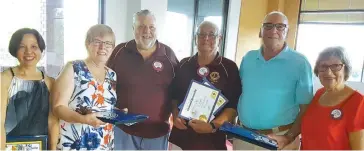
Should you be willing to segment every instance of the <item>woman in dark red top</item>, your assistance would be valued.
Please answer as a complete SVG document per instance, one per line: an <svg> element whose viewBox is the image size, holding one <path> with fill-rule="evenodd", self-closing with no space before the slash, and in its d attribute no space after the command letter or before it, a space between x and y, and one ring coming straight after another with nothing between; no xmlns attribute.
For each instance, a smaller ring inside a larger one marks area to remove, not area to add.
<svg viewBox="0 0 364 151"><path fill-rule="evenodd" d="M314 72L319 78L321 83L324 87L317 91L302 120L301 128L302 142L301 149L308 150L364 150L364 104L363 95L344 84L349 76L351 67L342 47L330 47L321 52L315 65Z"/></svg>
<svg viewBox="0 0 364 151"><path fill-rule="evenodd" d="M198 52L194 56L183 59L178 65L175 78L173 80L170 88L173 107L173 127L169 138L169 142L183 150L227 150L226 143L226 135L217 129L225 122L231 122L236 116L236 108L239 97L241 93L241 86L238 68L234 62L226 58L219 55L218 48L221 38L217 25L208 21L204 21L198 28L198 32L196 36L196 41ZM228 101L215 115L215 118L209 123L195 119L187 121L179 116L180 111L178 107L182 104L189 87L191 80L201 81L205 77L213 86L221 91Z"/></svg>

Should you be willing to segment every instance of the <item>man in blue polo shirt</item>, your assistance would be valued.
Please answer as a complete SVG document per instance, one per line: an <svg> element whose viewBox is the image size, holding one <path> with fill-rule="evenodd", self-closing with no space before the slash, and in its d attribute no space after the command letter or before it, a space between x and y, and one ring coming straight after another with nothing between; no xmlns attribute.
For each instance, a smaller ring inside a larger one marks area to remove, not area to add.
<svg viewBox="0 0 364 151"><path fill-rule="evenodd" d="M269 136L278 142L279 149L299 149L299 140L301 117L313 96L312 69L306 58L301 54L294 50L289 48L285 42L288 30L288 19L282 12L271 12L266 16L262 25L260 33L263 43L260 49L249 51L243 58L240 68L240 73L243 91L239 101L237 109L240 123L243 127L250 129ZM234 140L234 149L241 150L251 150L264 149L240 140Z"/></svg>

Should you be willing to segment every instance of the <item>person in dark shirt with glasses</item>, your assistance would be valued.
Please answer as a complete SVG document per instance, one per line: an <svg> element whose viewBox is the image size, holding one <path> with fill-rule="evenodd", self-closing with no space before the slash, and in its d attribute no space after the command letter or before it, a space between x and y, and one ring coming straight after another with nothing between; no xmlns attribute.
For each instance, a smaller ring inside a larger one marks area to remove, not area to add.
<svg viewBox="0 0 364 151"><path fill-rule="evenodd" d="M173 128L169 140L172 144L172 149L195 150L226 150L226 134L216 130L225 122L232 122L236 116L236 110L237 102L241 93L241 85L237 65L232 61L220 55L218 51L222 38L219 32L217 25L208 21L206 21L200 24L196 38L196 43L198 51L194 56L183 59L178 66L176 76L172 83L171 90L171 95L173 102ZM192 120L188 121L180 118L178 114L180 110L178 108L183 102L185 96L188 90L191 80L196 80L201 82L204 77L227 98L228 102L221 110L214 115L216 117L209 123L199 120ZM205 72L205 74L201 74L201 72Z"/></svg>

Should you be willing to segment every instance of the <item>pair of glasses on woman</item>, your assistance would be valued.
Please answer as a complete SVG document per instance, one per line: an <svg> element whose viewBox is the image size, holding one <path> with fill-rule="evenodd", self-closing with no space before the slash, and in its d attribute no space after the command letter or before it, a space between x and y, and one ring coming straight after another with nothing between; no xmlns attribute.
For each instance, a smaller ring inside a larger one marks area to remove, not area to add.
<svg viewBox="0 0 364 151"><path fill-rule="evenodd" d="M102 43L104 47L110 49L108 48L113 48L114 44L112 42L106 41L102 41L97 39L96 39L92 41L93 45L96 46L100 46Z"/></svg>
<svg viewBox="0 0 364 151"><path fill-rule="evenodd" d="M319 72L324 72L328 70L330 67L330 69L332 72L336 72L341 70L343 68L344 64L333 64L329 65L319 65L318 68L317 68Z"/></svg>

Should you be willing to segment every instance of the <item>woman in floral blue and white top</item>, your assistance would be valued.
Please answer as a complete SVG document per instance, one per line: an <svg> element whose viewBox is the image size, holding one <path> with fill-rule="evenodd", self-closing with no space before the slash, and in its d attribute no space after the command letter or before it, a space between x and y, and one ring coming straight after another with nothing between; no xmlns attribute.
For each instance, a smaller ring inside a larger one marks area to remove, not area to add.
<svg viewBox="0 0 364 151"><path fill-rule="evenodd" d="M116 76L115 72L105 66L105 65L113 50L115 45L115 37L111 28L105 25L100 24L90 28L87 34L85 43L88 51L88 59L69 62L65 67L56 81L55 86L52 92L53 110L54 114L60 119L60 130L59 141L57 145L57 149L64 150L113 150L114 146L114 125L110 124L104 123L97 118L95 112L106 111L112 110L116 102L116 94L115 90Z"/></svg>

